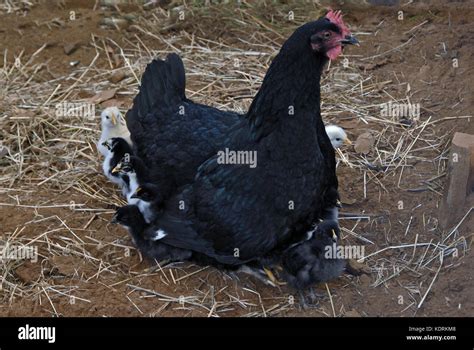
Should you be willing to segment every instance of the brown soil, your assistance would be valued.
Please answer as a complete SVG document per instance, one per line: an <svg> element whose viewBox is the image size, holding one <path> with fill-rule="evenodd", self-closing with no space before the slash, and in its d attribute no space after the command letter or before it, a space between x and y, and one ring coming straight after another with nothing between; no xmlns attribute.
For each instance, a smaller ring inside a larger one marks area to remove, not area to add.
<svg viewBox="0 0 474 350"><path fill-rule="evenodd" d="M273 288L241 273L236 277L225 271L184 263L161 269L141 259L125 230L109 223L114 206L58 183L34 181L35 176L45 178L49 167L64 169L64 159L32 169L28 182L21 177L10 183L3 172L0 190L0 238L21 240L25 244L43 233L39 262L7 262L1 291L0 316L48 316L56 314L67 316L205 316L214 314L224 316L259 315L292 316L473 316L474 262L470 249L474 224L471 216L460 228L457 234L466 238L466 247L456 258L448 255L421 308L416 308L436 274L439 264L438 260L419 272L407 269L377 286L381 276L388 277L397 263L413 252L413 248L388 250L367 263L372 273L356 277L345 274L327 285L316 286L316 292L321 295L315 309L303 310L289 302L294 292L287 287ZM422 104L421 119L432 116L433 120L471 115L474 107L472 91L474 60L474 6L466 2L433 5L423 4L404 6L404 21L397 20L397 8L365 8L347 5L345 20L360 37L360 48L351 48L348 58L363 74L372 75L378 83L389 81L391 95L402 99L410 88L411 100ZM426 162L414 160L404 171L383 177L384 191L375 179L367 185L365 198L363 172L341 164L338 168L342 194L345 201L344 212L371 213L370 221L360 221L355 229L355 221L341 221L342 225L375 243L366 245L366 253L375 252L385 247L414 243L417 235L418 242L440 242L448 230L442 230L435 225L442 188L412 192L406 190L422 187L423 181L437 175L441 161ZM0 14L1 62L21 53L28 58L45 43L49 45L34 59L47 62L47 70L42 73L48 80L72 73L69 61L79 61L87 67L97 52L91 44L91 33L96 38L108 37L127 48L126 39L136 41L137 35L149 48L162 48L164 43L137 30L119 30L100 27L100 21L118 10L103 8L92 9L94 1L68 1L40 3L25 11ZM189 23L169 30L166 35L198 32L201 37L224 41L227 45L240 44L236 37L226 32L227 18L208 18L196 25ZM474 124L467 118L445 120L433 125L433 135L446 135L446 142L438 149L440 157L446 159L450 136L455 130L474 134ZM119 191L100 177L98 162L96 174L88 174L97 184L97 193L108 198ZM372 127L341 118L340 123L353 139ZM12 107L26 103L20 98L16 100L0 99L0 121L12 115ZM68 207L71 201L89 208L105 209L101 211L90 212ZM130 105L133 95L122 94L115 98L126 107ZM80 47L68 56L64 51L64 44L77 42ZM139 12L138 6L119 6L122 14ZM109 64L105 55L101 55L95 66L107 69ZM362 244L348 233L343 235L346 243ZM197 75L189 78L189 86L201 86ZM312 6L310 12L299 12L307 21L315 16ZM362 59L380 54L399 45L398 50L367 60ZM261 18L268 19L273 12L261 8ZM68 21L69 10L76 10L76 21ZM452 68L452 58L459 58L459 68ZM63 20L61 25L51 24L54 17ZM283 39L268 33L279 45ZM91 147L83 152L96 157ZM404 209L398 210L398 201L403 201ZM13 206L17 199L23 206ZM145 290L161 293L156 296ZM37 209L25 206L44 206ZM262 26L262 34L269 31Z"/></svg>

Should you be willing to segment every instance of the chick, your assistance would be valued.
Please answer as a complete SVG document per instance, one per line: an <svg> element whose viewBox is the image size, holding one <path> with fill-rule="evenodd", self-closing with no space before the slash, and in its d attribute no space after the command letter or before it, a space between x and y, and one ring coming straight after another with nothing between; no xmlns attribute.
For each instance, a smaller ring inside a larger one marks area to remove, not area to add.
<svg viewBox="0 0 474 350"><path fill-rule="evenodd" d="M114 173L118 173L129 178L129 191L125 194L128 204L132 204L137 205L144 216L147 223L150 223L154 218L163 200L163 194L161 190L162 184L166 185L168 180L155 171L151 171L139 157L133 155L122 161L111 171Z"/></svg>
<svg viewBox="0 0 474 350"><path fill-rule="evenodd" d="M118 137L123 138L131 147L132 143L130 137L130 133L128 129L124 118L120 112L117 107L108 107L102 111L101 116L101 126L102 132L100 138L98 142L97 147L99 151L104 157L108 154L109 150L102 144L106 141L111 138Z"/></svg>
<svg viewBox="0 0 474 350"><path fill-rule="evenodd" d="M345 144L347 145L351 145L352 143L347 136L346 132L341 127L334 125L327 125L325 128L327 134L330 140L332 145L335 149L339 148Z"/></svg>
<svg viewBox="0 0 474 350"><path fill-rule="evenodd" d="M168 260L169 261L182 261L187 260L192 257L192 252L188 250L174 247L152 240L146 238L152 235L149 231L153 230L145 221L145 220L137 206L133 205L128 205L118 209L112 219L112 223L117 223L126 227L130 234L134 243L142 254L151 259L158 261Z"/></svg>
<svg viewBox="0 0 474 350"><path fill-rule="evenodd" d="M101 145L106 148L108 153L106 155L102 166L105 176L111 180L112 182L117 184L121 187L124 194L128 192L129 184L129 177L125 174L119 174L113 170L123 159L132 155L132 150L130 146L125 139L119 137L115 137L105 141Z"/></svg>
<svg viewBox="0 0 474 350"><path fill-rule="evenodd" d="M136 198L132 198L132 195L136 192L139 187L139 182L137 172L132 163L131 162L132 156L124 156L112 170L111 173L116 176L128 179L128 185L126 189L123 194L126 199L128 204L132 205L136 205L140 200Z"/></svg>
<svg viewBox="0 0 474 350"><path fill-rule="evenodd" d="M291 246L282 253L281 260L281 265L284 271L284 279L288 282L290 286L300 291L303 305L307 305L302 291L314 284L319 283L326 282L341 275L345 268L347 260L338 258L333 253L340 231L336 220L325 220L317 226L315 230L308 233L307 239Z"/></svg>
<svg viewBox="0 0 474 350"><path fill-rule="evenodd" d="M145 220L148 223L152 222L155 218L159 210L159 206L162 201L161 196L161 192L159 186L151 183L144 183L139 185L134 194L132 194L131 198L135 198L139 200L137 205Z"/></svg>

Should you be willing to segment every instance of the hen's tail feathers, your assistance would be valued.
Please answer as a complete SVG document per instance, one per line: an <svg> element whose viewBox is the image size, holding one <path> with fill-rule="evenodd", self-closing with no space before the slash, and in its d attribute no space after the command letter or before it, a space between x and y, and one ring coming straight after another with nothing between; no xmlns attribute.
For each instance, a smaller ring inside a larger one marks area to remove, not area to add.
<svg viewBox="0 0 474 350"><path fill-rule="evenodd" d="M157 109L158 115L160 110L165 110L176 106L181 102L186 100L185 91L185 72L183 63L181 59L177 54L172 53L167 56L166 60L162 60L158 58L154 59L146 68L141 80L139 91L133 102L133 107L127 112L126 116L127 126L131 133L133 141L133 135L140 134L140 130L147 124L146 119L152 109Z"/></svg>

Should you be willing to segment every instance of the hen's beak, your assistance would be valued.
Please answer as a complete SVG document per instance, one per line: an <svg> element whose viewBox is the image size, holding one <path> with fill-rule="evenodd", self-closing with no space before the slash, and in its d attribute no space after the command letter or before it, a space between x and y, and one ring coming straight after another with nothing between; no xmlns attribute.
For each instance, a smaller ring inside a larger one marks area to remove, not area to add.
<svg viewBox="0 0 474 350"><path fill-rule="evenodd" d="M352 143L349 138L346 137L344 140L344 144L349 145L349 146L353 144Z"/></svg>
<svg viewBox="0 0 474 350"><path fill-rule="evenodd" d="M117 123L117 119L114 113L113 112L111 116L112 124L115 126Z"/></svg>
<svg viewBox="0 0 474 350"><path fill-rule="evenodd" d="M122 166L120 162L119 164L118 164L113 168L111 172L112 174L116 174L120 172L122 170Z"/></svg>
<svg viewBox="0 0 474 350"><path fill-rule="evenodd" d="M344 39L340 40L341 44L346 45L355 45L359 46L360 43L359 42L355 36L351 35L346 35Z"/></svg>

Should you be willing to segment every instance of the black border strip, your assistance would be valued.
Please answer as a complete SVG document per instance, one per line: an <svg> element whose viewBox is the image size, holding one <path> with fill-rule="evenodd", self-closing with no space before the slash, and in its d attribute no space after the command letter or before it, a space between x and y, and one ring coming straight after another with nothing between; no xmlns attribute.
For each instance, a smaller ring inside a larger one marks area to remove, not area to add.
<svg viewBox="0 0 474 350"><path fill-rule="evenodd" d="M431 348L441 346L445 348L462 349L461 344L465 345L467 349L474 349L474 318L468 318L0 318L0 349L40 347L55 347L62 348L67 345L89 346L103 340L107 344L118 344L123 345L128 342L135 345L153 343L162 336L172 336L180 339L187 336L268 336L274 338L282 336L307 336L320 338L324 342L335 339L338 345L358 343L363 340L364 346L369 346L373 343L385 348L396 344L415 348L426 347ZM46 340L18 340L19 328L27 324L32 327L56 327L56 342L50 345ZM407 340L406 336L423 335L456 335L456 340ZM455 330L437 330L436 327L455 327ZM409 327L421 328L425 331L410 331ZM160 340L156 346L165 346ZM426 327L431 327L431 331L426 331ZM314 344L311 348L320 348Z"/></svg>

